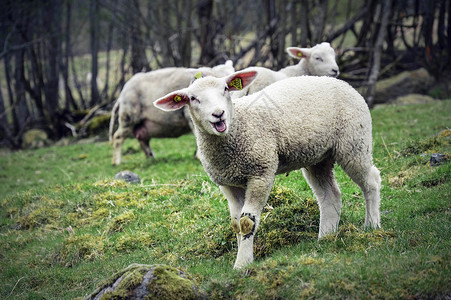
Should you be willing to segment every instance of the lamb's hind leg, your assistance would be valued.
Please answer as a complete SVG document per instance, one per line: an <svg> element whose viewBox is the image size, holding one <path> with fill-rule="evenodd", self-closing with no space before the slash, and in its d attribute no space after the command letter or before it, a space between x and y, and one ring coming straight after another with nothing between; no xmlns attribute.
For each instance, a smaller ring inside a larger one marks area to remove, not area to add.
<svg viewBox="0 0 451 300"><path fill-rule="evenodd" d="M137 125L133 128L133 133L138 140L140 144L140 146L146 157L154 157L153 153L150 146L150 134L153 125L151 121L147 120L143 120L142 122Z"/></svg>
<svg viewBox="0 0 451 300"><path fill-rule="evenodd" d="M350 163L344 166L342 166L344 170L350 177L361 189L366 203L366 208L365 227L379 228L381 226L380 221L380 197L381 179L379 170L369 161L364 164L359 163L359 160L356 160L356 163Z"/></svg>
<svg viewBox="0 0 451 300"><path fill-rule="evenodd" d="M333 173L333 168L334 164L333 160L327 159L316 165L302 169L303 175L312 189L317 199L320 211L320 225L318 238L320 238L337 230L340 219L342 202L341 201L341 194Z"/></svg>
<svg viewBox="0 0 451 300"><path fill-rule="evenodd" d="M151 149L150 144L150 138L146 138L144 139L139 139L140 146L146 157L154 157L154 155Z"/></svg>
<svg viewBox="0 0 451 300"><path fill-rule="evenodd" d="M123 127L119 126L119 127L115 133L114 133L112 142L113 148L112 166L113 165L119 165L121 162L121 158L122 146L126 136L127 136L128 132L128 131L123 129Z"/></svg>

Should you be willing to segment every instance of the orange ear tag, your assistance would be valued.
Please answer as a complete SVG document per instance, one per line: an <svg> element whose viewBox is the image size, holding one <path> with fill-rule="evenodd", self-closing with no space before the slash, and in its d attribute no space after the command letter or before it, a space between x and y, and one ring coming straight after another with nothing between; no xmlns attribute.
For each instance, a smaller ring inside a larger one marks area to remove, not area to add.
<svg viewBox="0 0 451 300"><path fill-rule="evenodd" d="M242 82L241 78L238 77L234 79L229 83L229 86L232 86L239 90L240 90L244 87L242 87Z"/></svg>
<svg viewBox="0 0 451 300"><path fill-rule="evenodd" d="M174 95L173 101L178 103L179 102L182 100L181 96L177 95L175 97Z"/></svg>

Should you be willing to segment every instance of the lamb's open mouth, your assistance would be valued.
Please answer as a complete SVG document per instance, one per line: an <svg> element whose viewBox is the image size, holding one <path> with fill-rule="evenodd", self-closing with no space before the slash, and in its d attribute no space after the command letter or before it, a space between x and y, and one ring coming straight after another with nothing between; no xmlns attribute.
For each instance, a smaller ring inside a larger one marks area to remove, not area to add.
<svg viewBox="0 0 451 300"><path fill-rule="evenodd" d="M214 127L217 132L221 133L226 131L227 127L227 126L224 120L222 120L220 121L215 123L211 122L212 126Z"/></svg>

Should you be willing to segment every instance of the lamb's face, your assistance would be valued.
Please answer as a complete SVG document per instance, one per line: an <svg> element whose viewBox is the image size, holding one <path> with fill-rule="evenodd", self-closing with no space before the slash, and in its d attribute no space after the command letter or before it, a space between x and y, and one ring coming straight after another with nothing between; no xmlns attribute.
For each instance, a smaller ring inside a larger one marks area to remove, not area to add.
<svg viewBox="0 0 451 300"><path fill-rule="evenodd" d="M232 125L233 109L231 98L230 98L228 85L224 79L220 78L207 77L195 81L189 88L187 92L190 101L189 106L192 119L196 126L201 130L207 133L215 135L222 135L226 134Z"/></svg>
<svg viewBox="0 0 451 300"><path fill-rule="evenodd" d="M201 131L213 135L226 135L232 125L233 115L233 105L228 91L233 91L240 90L251 84L257 76L257 71L242 71L223 78L207 77L197 79L187 88L173 92L153 102L156 107L165 111L171 111L180 109L186 105L189 106L191 117L195 126Z"/></svg>
<svg viewBox="0 0 451 300"><path fill-rule="evenodd" d="M311 54L309 58L309 70L312 75L321 76L326 76L337 77L339 74L339 69L335 59L335 50L331 47L329 43L322 43L311 48Z"/></svg>

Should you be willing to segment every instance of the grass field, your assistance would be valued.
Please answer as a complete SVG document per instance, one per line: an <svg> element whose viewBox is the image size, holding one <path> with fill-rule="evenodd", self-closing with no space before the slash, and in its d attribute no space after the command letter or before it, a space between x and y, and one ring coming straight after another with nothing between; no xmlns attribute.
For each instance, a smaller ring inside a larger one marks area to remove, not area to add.
<svg viewBox="0 0 451 300"><path fill-rule="evenodd" d="M374 162L381 172L383 182L381 207L383 229L365 231L363 224L365 205L361 192L338 166L335 171L342 192L343 206L339 232L320 241L316 239L319 221L318 210L311 191L299 171L277 178L255 242L256 261L243 271L232 270L236 252L236 244L230 224L227 203L216 185L211 182L198 161L194 160L195 141L192 134L176 139L160 139L151 141L156 160L146 160L135 140L126 140L122 166L111 167L111 148L108 143L80 144L0 154L0 299L71 299L88 295L102 280L132 263L154 264L161 263L182 268L191 274L210 299L420 299L449 298L451 294L451 138L451 100L422 105L376 107L373 111ZM134 185L114 180L114 175L121 170L130 170L140 175L142 183ZM447 154L448 162L432 168L429 164L429 155L436 152Z"/></svg>

